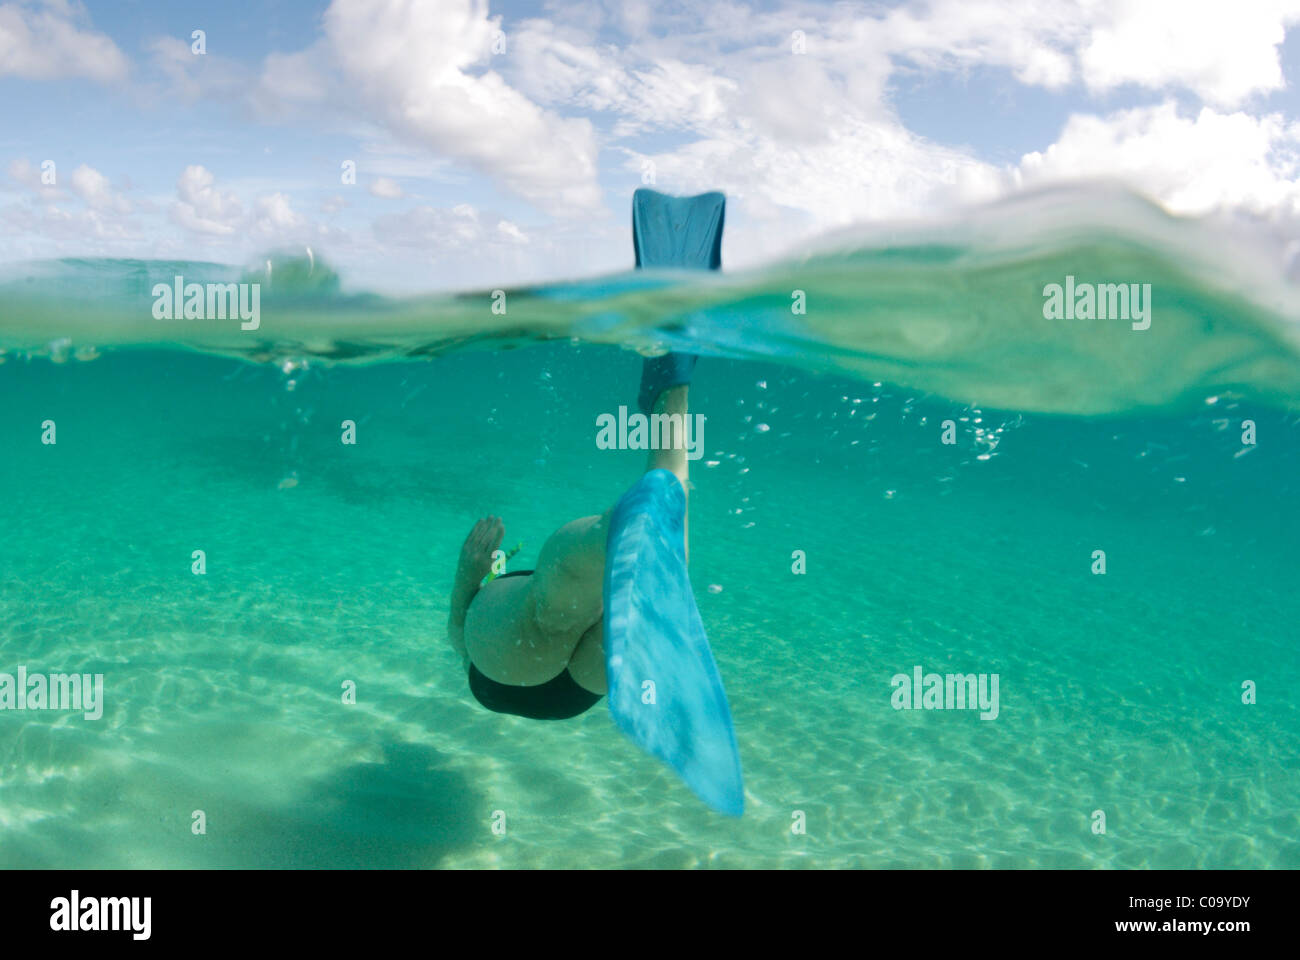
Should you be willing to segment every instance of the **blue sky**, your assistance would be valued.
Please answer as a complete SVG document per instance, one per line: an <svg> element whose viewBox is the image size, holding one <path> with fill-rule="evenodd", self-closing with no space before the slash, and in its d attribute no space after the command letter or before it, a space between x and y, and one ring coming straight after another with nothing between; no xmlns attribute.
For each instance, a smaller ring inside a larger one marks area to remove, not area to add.
<svg viewBox="0 0 1300 960"><path fill-rule="evenodd" d="M170 257L244 263L269 250L310 248L337 266L348 286L396 290L481 287L591 274L629 266L628 207L632 190L646 182L673 194L720 188L730 196L724 263L742 266L782 254L825 231L858 222L931 217L1034 187L1097 177L1119 179L1181 215L1241 213L1290 229L1300 210L1300 127L1293 81L1300 62L1300 3L1264 0L1238 5L1191 0L934 0L894 3L653 3L636 0L480 4L471 0L181 3L0 0L0 117L0 260L84 256ZM340 181L346 160L356 162L356 184ZM206 53L192 51L192 31L204 30ZM54 184L40 179L46 161L54 161Z"/></svg>

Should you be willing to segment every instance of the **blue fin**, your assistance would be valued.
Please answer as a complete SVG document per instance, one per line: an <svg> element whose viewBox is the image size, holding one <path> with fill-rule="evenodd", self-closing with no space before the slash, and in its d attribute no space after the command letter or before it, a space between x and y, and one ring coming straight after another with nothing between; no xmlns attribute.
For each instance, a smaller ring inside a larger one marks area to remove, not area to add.
<svg viewBox="0 0 1300 960"><path fill-rule="evenodd" d="M635 191L633 197L633 238L637 267L679 267L718 270L721 265L720 251L725 214L725 196L719 192L710 192L691 197L675 197L642 188Z"/></svg>
<svg viewBox="0 0 1300 960"><path fill-rule="evenodd" d="M643 413L650 415L658 398L665 390L678 385L690 383L695 365L698 359L697 355L678 352L670 352L661 356L644 358L643 362L641 382L638 392L638 407Z"/></svg>
<svg viewBox="0 0 1300 960"><path fill-rule="evenodd" d="M739 816L743 814L744 796L741 768L728 704L687 576L684 530L686 496L673 473L660 469L647 472L618 502L610 519L603 590L603 623L609 705L616 725L644 750L668 763L703 801L722 813ZM653 688L653 703L643 702Z"/></svg>
<svg viewBox="0 0 1300 960"><path fill-rule="evenodd" d="M635 191L633 198L633 239L637 267L672 267L718 270L721 264L720 252L725 215L725 196L717 191L690 197L674 197L643 188ZM651 413L655 401L665 389L690 382L697 357L691 354L670 353L665 356L645 359L638 397L638 407L646 414Z"/></svg>

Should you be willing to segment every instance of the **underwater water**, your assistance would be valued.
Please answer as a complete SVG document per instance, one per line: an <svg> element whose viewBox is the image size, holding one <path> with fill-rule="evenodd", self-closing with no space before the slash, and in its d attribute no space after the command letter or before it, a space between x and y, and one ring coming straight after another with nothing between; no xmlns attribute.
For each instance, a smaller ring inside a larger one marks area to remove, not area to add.
<svg viewBox="0 0 1300 960"><path fill-rule="evenodd" d="M250 272L204 264L85 261L0 266L0 504L0 672L104 674L103 713L0 709L0 867L1300 867L1297 545L1300 541L1300 345L1287 279L1198 223L1174 221L1125 196L1046 198L918 232L834 240L827 251L738 275L635 274L506 294L506 312L492 313L492 293L405 299L350 293L316 259L279 261ZM641 347L653 342L701 351L691 408L706 415L702 457L691 464L691 579L732 708L748 803L739 821L709 811L669 770L622 738L603 703L573 721L539 722L489 713L472 699L443 629L458 548L475 518L499 513L523 570L558 525L608 508L643 469L644 452L597 449L595 418L634 401ZM179 274L192 281L262 281L258 330L228 319L156 319L152 289ZM1151 283L1149 329L1118 319L1045 319L1043 287L1066 280ZM998 675L998 712L895 708L893 677L923 672ZM807 313L791 313L794 290L806 292Z"/></svg>

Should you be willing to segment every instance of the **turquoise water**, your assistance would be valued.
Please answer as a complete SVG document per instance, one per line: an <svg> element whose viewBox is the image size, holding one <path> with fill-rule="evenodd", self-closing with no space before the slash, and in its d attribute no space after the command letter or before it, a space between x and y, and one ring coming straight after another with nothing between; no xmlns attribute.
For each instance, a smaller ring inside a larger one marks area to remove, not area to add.
<svg viewBox="0 0 1300 960"><path fill-rule="evenodd" d="M224 320L161 326L148 312L155 277L239 278L240 270L209 265L83 262L0 267L0 499L7 519L0 555L0 671L104 673L103 718L62 711L0 711L0 866L811 867L1300 867L1297 544L1300 540L1300 356L1284 280L1205 230L1112 197L1128 214L1076 199L880 239L722 279L650 275L515 293L505 316L490 313L488 294L401 300L348 292L319 261L275 261L265 296L255 337ZM733 711L748 795L744 819L719 817L615 730L602 704L573 722L542 723L488 713L472 701L442 632L456 553L474 518L499 513L526 569L556 526L608 507L643 468L639 452L596 450L594 418L632 400L640 360L619 344L684 343L704 352L690 400L706 417L704 457L692 465L691 576ZM1154 284L1153 324L1043 320L1041 286L1069 275ZM1000 713L892 709L890 677L925 671L999 674ZM808 315L789 313L792 289L807 291ZM357 422L357 444L340 444L341 421ZM57 424L57 444L41 443L44 421ZM190 572L197 549L206 552L207 574ZM805 551L806 574L792 573L792 552ZM205 812L207 833L191 832L193 811Z"/></svg>

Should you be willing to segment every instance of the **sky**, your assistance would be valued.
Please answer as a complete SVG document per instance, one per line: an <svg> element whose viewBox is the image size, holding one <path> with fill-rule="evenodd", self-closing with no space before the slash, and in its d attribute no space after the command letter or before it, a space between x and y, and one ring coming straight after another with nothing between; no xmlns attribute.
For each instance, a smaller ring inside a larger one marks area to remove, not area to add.
<svg viewBox="0 0 1300 960"><path fill-rule="evenodd" d="M789 254L821 234L856 223L934 218L1027 190L1084 180L1120 180L1178 215L1245 215L1295 235L1300 215L1300 105L1293 84L1300 75L1300 0L918 0L866 3L597 0L482 2L475 0L272 0L193 4L151 0L0 0L0 262L75 256L159 258L251 264L268 252L311 250L339 271L345 288L403 292L484 288L594 275L631 267L630 199L640 185L679 195L718 189L729 196L723 267L746 267Z"/></svg>

